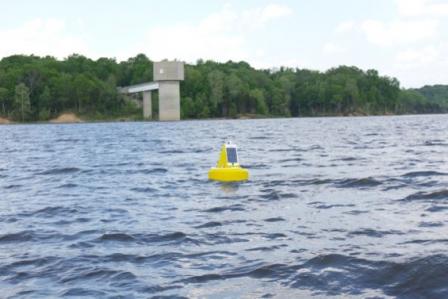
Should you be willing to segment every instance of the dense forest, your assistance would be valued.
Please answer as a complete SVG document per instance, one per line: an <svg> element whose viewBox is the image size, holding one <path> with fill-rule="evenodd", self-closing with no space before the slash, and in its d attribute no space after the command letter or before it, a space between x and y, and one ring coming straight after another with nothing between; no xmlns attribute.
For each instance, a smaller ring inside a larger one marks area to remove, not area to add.
<svg viewBox="0 0 448 299"><path fill-rule="evenodd" d="M186 80L181 84L182 96L182 118L201 118L255 116L313 116L336 115L369 115L448 112L448 86L426 86L420 89L401 89L397 79L379 75L374 69L365 71L355 67L342 66L323 72L303 69L281 68L273 70L258 70L243 62L233 62L221 63L200 60L194 65L187 65L185 71ZM61 61L51 57L24 56L18 55L3 58L0 62L0 115L16 121L45 121L64 112L73 112L90 120L101 119L115 119L121 117L136 119L142 117L141 109L132 101L126 99L117 93L117 86L125 86L152 80L152 61L142 54L119 63L115 59L103 58L92 60L80 55L73 55Z"/></svg>

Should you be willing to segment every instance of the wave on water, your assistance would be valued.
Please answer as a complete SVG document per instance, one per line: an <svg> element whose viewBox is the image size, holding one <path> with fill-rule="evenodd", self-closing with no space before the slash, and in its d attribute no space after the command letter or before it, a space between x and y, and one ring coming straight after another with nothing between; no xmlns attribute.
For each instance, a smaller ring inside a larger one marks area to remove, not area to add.
<svg viewBox="0 0 448 299"><path fill-rule="evenodd" d="M430 141L425 141L424 146L448 146L448 143L444 142L446 141L440 140L428 140Z"/></svg>
<svg viewBox="0 0 448 299"><path fill-rule="evenodd" d="M383 183L375 179L368 177L370 178L352 179L346 179L340 180L335 182L336 186L340 187L341 188L366 188L379 186Z"/></svg>
<svg viewBox="0 0 448 299"><path fill-rule="evenodd" d="M447 214L448 208L448 175L445 146L448 139L448 116L423 116L344 118L303 118L264 120L195 121L170 124L151 122L63 125L19 125L2 128L2 145L5 150L0 150L0 298L48 298L71 297L106 298L348 298L448 298ZM220 146L227 135L240 146L239 159L250 171L250 180L244 183L226 184L208 181L207 171L216 164Z"/></svg>
<svg viewBox="0 0 448 299"><path fill-rule="evenodd" d="M339 188L371 188L376 187L383 184L384 182L377 179L370 177L365 178L351 178L337 179L321 178L303 179L299 179L280 181L275 180L268 182L263 185L266 187L291 186L307 186L326 185L330 185Z"/></svg>
<svg viewBox="0 0 448 299"><path fill-rule="evenodd" d="M137 174L150 174L159 175L164 174L168 172L168 169L160 167L155 167L157 168L141 169L136 169L128 170L127 169L126 174L132 175Z"/></svg>
<svg viewBox="0 0 448 299"><path fill-rule="evenodd" d="M430 192L418 192L410 195L401 200L405 201L426 200L438 200L436 201L448 200L448 189L444 189L442 190Z"/></svg>
<svg viewBox="0 0 448 299"><path fill-rule="evenodd" d="M17 243L26 242L32 240L33 236L33 233L29 231L21 231L23 232L12 233L0 235L0 244L9 243Z"/></svg>
<svg viewBox="0 0 448 299"><path fill-rule="evenodd" d="M64 168L55 168L40 172L39 175L58 175L75 173L81 171L81 169L74 167L66 167Z"/></svg>
<svg viewBox="0 0 448 299"><path fill-rule="evenodd" d="M145 193L153 193L157 191L158 190L150 187L142 187L140 188L132 188L131 190L136 192Z"/></svg>
<svg viewBox="0 0 448 299"><path fill-rule="evenodd" d="M303 263L295 264L257 264L234 269L230 271L218 273L212 273L190 277L176 282L178 283L203 284L212 281L225 280L246 277L268 281L276 281L289 287L302 289L307 288L314 290L315 294L338 296L346 294L362 296L363 292L358 288L362 285L364 289L377 289L390 296L405 296L430 298L438 298L447 292L448 288L445 279L448 274L448 257L444 255L435 255L422 258L417 258L399 263L361 259L338 254L330 254L328 255L320 255Z"/></svg>
<svg viewBox="0 0 448 299"><path fill-rule="evenodd" d="M204 210L204 212L209 213L220 213L228 211L233 211L231 212L238 211L245 211L245 209L243 205L239 204L234 204L236 205L224 206L220 206L211 208Z"/></svg>
<svg viewBox="0 0 448 299"><path fill-rule="evenodd" d="M181 154L186 153L182 150L164 150L159 153L163 154Z"/></svg>
<svg viewBox="0 0 448 299"><path fill-rule="evenodd" d="M388 235L403 235L407 233L401 231L395 230L377 230L368 228L366 229L362 229L350 232L348 236L365 236L377 238L381 238Z"/></svg>
<svg viewBox="0 0 448 299"><path fill-rule="evenodd" d="M96 239L97 242L107 242L111 241L115 242L138 243L142 243L149 244L154 243L173 242L194 241L185 234L181 232L172 232L174 233L160 234L137 234L115 233L107 233Z"/></svg>
<svg viewBox="0 0 448 299"><path fill-rule="evenodd" d="M77 206L78 207L72 206L68 207L62 206L50 206L43 208L32 211L25 211L20 213L19 216L22 217L37 217L41 218L64 217L68 217L79 214L85 214L89 211L86 208Z"/></svg>
<svg viewBox="0 0 448 299"><path fill-rule="evenodd" d="M58 187L59 188L64 189L77 188L78 186L78 184L70 183L65 183L67 184L63 184Z"/></svg>
<svg viewBox="0 0 448 299"><path fill-rule="evenodd" d="M263 221L267 222L282 222L287 221L283 218L281 217L275 217L271 218L268 218Z"/></svg>
<svg viewBox="0 0 448 299"><path fill-rule="evenodd" d="M223 225L221 222L211 221L212 222L208 222L201 225L196 226L194 227L198 229L205 228L219 227Z"/></svg>
<svg viewBox="0 0 448 299"><path fill-rule="evenodd" d="M261 195L260 194L260 198L264 200L270 200L268 201L274 200L289 199L298 197L298 195L294 193L285 193L277 191L273 189L266 189L264 190L260 190L264 193Z"/></svg>
<svg viewBox="0 0 448 299"><path fill-rule="evenodd" d="M448 173L439 172L435 171L417 171L413 172L410 172L403 175L403 177L415 178L416 177L423 177L442 176L448 176Z"/></svg>
<svg viewBox="0 0 448 299"><path fill-rule="evenodd" d="M24 185L16 184L10 184L12 185L8 185L3 188L5 189L16 189L21 187ZM1 175L0 177L1 179Z"/></svg>

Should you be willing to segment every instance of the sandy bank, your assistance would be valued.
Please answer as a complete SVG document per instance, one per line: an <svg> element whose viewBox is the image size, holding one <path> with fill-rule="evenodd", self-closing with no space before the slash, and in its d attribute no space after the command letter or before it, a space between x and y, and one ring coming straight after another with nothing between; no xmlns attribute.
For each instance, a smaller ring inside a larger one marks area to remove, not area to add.
<svg viewBox="0 0 448 299"><path fill-rule="evenodd" d="M8 119L0 117L0 124L9 124L12 122L8 120Z"/></svg>
<svg viewBox="0 0 448 299"><path fill-rule="evenodd" d="M80 123L84 121L82 120L74 114L72 113L64 113L57 117L57 118L50 120L51 123Z"/></svg>

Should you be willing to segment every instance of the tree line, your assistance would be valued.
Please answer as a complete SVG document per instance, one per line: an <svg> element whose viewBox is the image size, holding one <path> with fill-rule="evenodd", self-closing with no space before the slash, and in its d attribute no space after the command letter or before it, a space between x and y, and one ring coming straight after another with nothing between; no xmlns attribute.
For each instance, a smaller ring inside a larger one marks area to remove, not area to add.
<svg viewBox="0 0 448 299"><path fill-rule="evenodd" d="M181 112L183 118L205 118L251 116L295 116L356 115L372 115L418 113L441 113L448 112L448 86L426 86L420 89L402 89L397 79L381 75L375 70L362 70L356 67L342 66L322 72L304 69L286 68L263 70L254 69L247 62L233 62L221 63L200 60L194 65L185 65L185 80L181 84ZM152 81L152 61L142 53L123 62L108 58L93 59L74 54L61 61L49 56L45 57L14 55L0 60L0 115L18 121L45 121L64 112L73 112L90 119L111 119L119 117L141 118L141 109L117 92L117 87Z"/></svg>

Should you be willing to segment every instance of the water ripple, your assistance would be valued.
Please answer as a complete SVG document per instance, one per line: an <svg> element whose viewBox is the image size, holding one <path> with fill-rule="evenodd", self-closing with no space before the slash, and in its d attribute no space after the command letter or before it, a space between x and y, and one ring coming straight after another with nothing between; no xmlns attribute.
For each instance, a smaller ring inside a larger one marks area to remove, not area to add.
<svg viewBox="0 0 448 299"><path fill-rule="evenodd" d="M4 298L57 298L61 297L122 298L306 298L314 297L367 298L444 298L448 296L446 281L448 265L446 232L448 203L448 170L447 166L448 115L426 116L209 121L170 123L116 123L64 125L18 125L2 127L2 149L0 153L0 289ZM239 159L250 171L251 181L241 184L221 184L207 181L207 169L215 165L223 138L235 141L240 146Z"/></svg>

